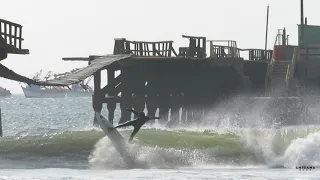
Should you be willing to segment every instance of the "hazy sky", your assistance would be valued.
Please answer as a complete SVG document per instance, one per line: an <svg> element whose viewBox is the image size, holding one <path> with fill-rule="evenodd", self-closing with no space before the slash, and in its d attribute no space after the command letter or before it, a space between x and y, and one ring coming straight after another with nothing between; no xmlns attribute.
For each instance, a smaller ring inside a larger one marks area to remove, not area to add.
<svg viewBox="0 0 320 180"><path fill-rule="evenodd" d="M197 36L205 36L209 39L220 40L236 40L239 48L264 48L266 13L266 6L270 4L269 37L268 47L272 48L277 29L286 27L290 44L297 44L297 25L300 21L300 0L178 0L163 0L159 1L151 0L52 0L2 0L1 5L0 18L15 22L23 25L23 47L30 50L30 55L9 55L7 59L1 62L20 74L30 77L40 70L47 71L51 70L58 73L68 71L74 68L86 66L85 62L68 62L62 61L62 57L72 57L109 54L113 53L114 38L124 37L130 40L156 41L161 40L174 40L174 48L178 51L178 46L188 46L188 40L182 39L181 34ZM320 0L305 0L305 14L308 18L308 24L320 25L319 12ZM0 79L0 86L10 89L14 93L23 93L17 82Z"/></svg>

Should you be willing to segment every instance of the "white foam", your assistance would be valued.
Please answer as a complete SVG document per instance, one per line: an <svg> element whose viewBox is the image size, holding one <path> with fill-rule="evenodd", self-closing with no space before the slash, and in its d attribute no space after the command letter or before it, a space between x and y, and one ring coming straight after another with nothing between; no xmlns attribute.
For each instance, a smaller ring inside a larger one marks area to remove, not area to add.
<svg viewBox="0 0 320 180"><path fill-rule="evenodd" d="M320 166L320 132L314 132L316 133L311 133L307 136L303 138L298 138L292 141L292 142L285 152L283 158L284 165L287 167L304 166L316 166L316 167Z"/></svg>
<svg viewBox="0 0 320 180"><path fill-rule="evenodd" d="M294 168L297 166L320 166L320 132L312 132L305 137L300 138L298 135L289 137L287 138L294 138L287 147L282 147L286 149L279 155L275 150L275 141L279 140L277 134L280 131L276 131L276 133L266 133L262 139L257 139L257 137L252 134L248 133L243 135L242 138L246 146L247 150L253 152L256 157L261 157L264 162L271 168ZM291 136L284 132L283 136ZM285 146L285 144L280 144L281 146ZM281 143L281 139L280 141L276 143Z"/></svg>
<svg viewBox="0 0 320 180"><path fill-rule="evenodd" d="M151 147L141 146L137 144L130 144L129 149L130 153L135 157L137 162L144 164L143 168L172 168L182 166L188 166L192 164L196 159L200 160L201 158L198 157L199 153L196 151L185 151L172 148L168 149L157 147ZM120 154L116 151L110 142L108 138L101 138L97 143L89 158L89 162L93 167L114 168L127 168L126 163L124 163L122 158L120 158ZM134 168L142 168L141 167L131 167Z"/></svg>

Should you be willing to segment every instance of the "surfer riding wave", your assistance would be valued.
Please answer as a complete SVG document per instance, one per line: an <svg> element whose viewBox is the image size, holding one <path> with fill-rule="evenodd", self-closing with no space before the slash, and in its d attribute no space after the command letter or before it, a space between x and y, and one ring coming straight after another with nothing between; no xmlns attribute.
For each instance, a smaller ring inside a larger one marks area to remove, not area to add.
<svg viewBox="0 0 320 180"><path fill-rule="evenodd" d="M160 117L152 117L146 116L144 112L137 112L131 109L126 109L126 110L131 112L135 114L138 117L134 120L132 120L127 122L111 128L109 129L114 129L122 127L131 126L135 127L129 139L129 143L130 142L132 141L134 136L137 134L140 129L147 121L155 119L160 119Z"/></svg>

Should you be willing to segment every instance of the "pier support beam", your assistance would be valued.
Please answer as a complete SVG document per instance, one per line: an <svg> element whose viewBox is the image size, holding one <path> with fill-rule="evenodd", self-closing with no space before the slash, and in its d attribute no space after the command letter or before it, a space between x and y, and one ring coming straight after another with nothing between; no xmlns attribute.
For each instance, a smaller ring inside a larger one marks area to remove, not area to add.
<svg viewBox="0 0 320 180"><path fill-rule="evenodd" d="M146 99L146 103L147 115L151 117L154 116L156 116L156 112L158 108L158 90L157 85L158 87L157 79L157 75L152 71L150 72L148 72L148 76L146 78L147 82L146 89L146 95L147 95ZM156 121L150 121L147 123L152 124Z"/></svg>
<svg viewBox="0 0 320 180"><path fill-rule="evenodd" d="M126 108L132 108L133 101L132 98L132 86L131 77L130 79L131 74L129 69L122 69L121 72L122 77L121 86L121 99L120 103L121 115L119 122L119 124L124 123L131 120L131 112L127 111Z"/></svg>
<svg viewBox="0 0 320 180"><path fill-rule="evenodd" d="M146 99L145 101L146 89L146 76L149 74L146 74L145 69L143 65L138 64L138 67L136 67L136 72L134 76L131 77L133 77L132 82L133 80L133 108L136 112L140 112L144 111L145 107ZM134 115L134 118L136 118L136 115Z"/></svg>
<svg viewBox="0 0 320 180"><path fill-rule="evenodd" d="M114 118L114 114L116 107L116 98L112 98L107 104L108 114L108 119L113 125ZM108 84L115 84L115 71L112 69L108 69L107 72ZM113 86L109 91L108 96L113 96L113 97L117 96L116 92L115 91L115 86Z"/></svg>
<svg viewBox="0 0 320 180"><path fill-rule="evenodd" d="M156 93L150 93L147 95L146 102L147 116L151 117L155 116L156 112L158 108L157 99L158 98ZM154 121L149 121L149 124L154 124Z"/></svg>
<svg viewBox="0 0 320 180"><path fill-rule="evenodd" d="M133 95L133 108L136 112L140 112L144 111L145 107L145 96L144 98L143 94L139 94L135 93ZM134 114L134 118L137 118L136 114L135 116Z"/></svg>
<svg viewBox="0 0 320 180"><path fill-rule="evenodd" d="M170 99L170 94L166 92L162 92L160 93L159 94L159 116L161 117L159 122L160 124L165 125L168 121L170 105L169 103Z"/></svg>
<svg viewBox="0 0 320 180"><path fill-rule="evenodd" d="M100 101L104 98L102 97L101 96L101 71L99 70L94 73L94 92L92 100L92 103L94 111L97 112L101 113L102 107L102 101ZM94 118L94 124L95 126L97 124L97 120L95 116Z"/></svg>
<svg viewBox="0 0 320 180"><path fill-rule="evenodd" d="M185 124L188 124L193 121L193 116L192 103L191 99L189 95L185 96L185 98L186 103L185 103L186 119Z"/></svg>
<svg viewBox="0 0 320 180"><path fill-rule="evenodd" d="M181 93L181 107L182 105L181 110L181 124L184 125L186 123L187 119L187 112L185 98L185 93Z"/></svg>
<svg viewBox="0 0 320 180"><path fill-rule="evenodd" d="M182 107L182 98L181 93L173 93L170 98L170 107L171 111L170 116L170 120L168 124L168 126L175 126L180 124L180 110Z"/></svg>

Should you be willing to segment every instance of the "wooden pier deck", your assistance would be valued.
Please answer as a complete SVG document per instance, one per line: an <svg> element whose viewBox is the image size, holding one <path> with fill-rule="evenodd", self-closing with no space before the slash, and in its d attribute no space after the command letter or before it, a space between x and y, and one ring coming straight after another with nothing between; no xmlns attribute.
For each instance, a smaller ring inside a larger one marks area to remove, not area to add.
<svg viewBox="0 0 320 180"><path fill-rule="evenodd" d="M147 110L149 116L154 116L157 110L162 118L160 123L166 124L170 118L170 124L177 124L181 122L186 122L191 123L195 120L201 118L209 107L222 97L238 92L243 86L244 76L249 76L253 83L258 84L262 82L262 89L264 82L265 74L267 65L270 60L272 55L272 51L268 51L253 49L242 50L237 47L235 41L225 41L229 43L227 46L215 45L215 41L209 41L210 45L210 55L207 57L206 48L206 37L182 36L189 40L189 46L185 47L180 47L177 54L173 46L173 41L150 42L138 41L129 41L124 38L119 39L115 39L114 51L112 55L69 58L63 58L63 60L70 61L88 61L88 66L72 74L56 79L45 82L41 82L49 85L64 86L79 82L92 75L94 76L94 84L93 107L94 111L101 112L103 103L107 103L108 114L110 122L114 120L114 113L118 102L120 105L121 113L120 124L131 119L131 114L124 109L128 108L132 108L138 111L142 111ZM108 83L105 87L101 87L101 71L107 70ZM249 60L244 60L240 55L240 51L249 51ZM120 72L116 78L116 71ZM181 109L183 113L179 113ZM171 115L169 118L169 111Z"/></svg>

